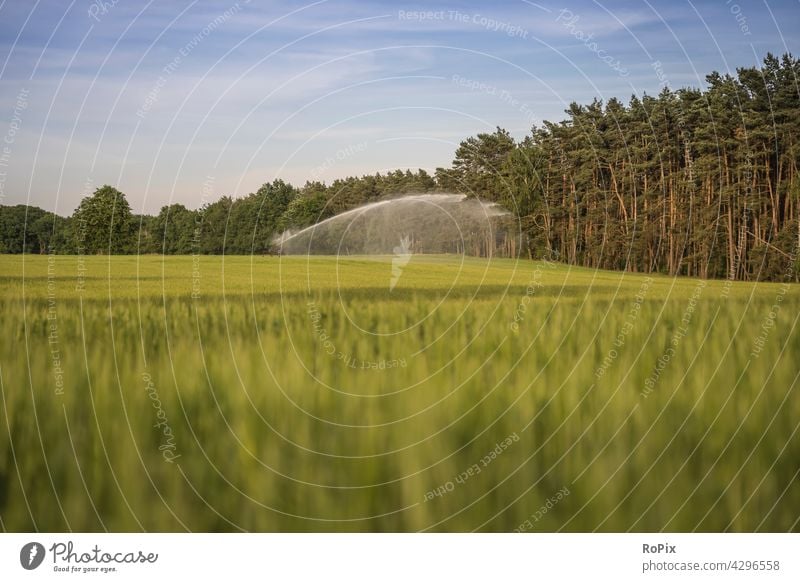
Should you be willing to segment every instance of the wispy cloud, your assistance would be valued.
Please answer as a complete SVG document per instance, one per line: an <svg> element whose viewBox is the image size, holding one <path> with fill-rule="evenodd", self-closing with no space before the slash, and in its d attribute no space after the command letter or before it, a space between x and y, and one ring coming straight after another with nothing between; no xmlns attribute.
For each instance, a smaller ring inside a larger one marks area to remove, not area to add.
<svg viewBox="0 0 800 582"><path fill-rule="evenodd" d="M46 205L58 191L60 210L77 206L88 172L99 181L119 182L136 208L154 211L170 197L190 205L208 170L216 173L220 192L243 193L278 175L301 184L329 153L359 141L369 142L364 151L326 170L326 178L404 167L432 168L448 164L460 139L500 124L524 136L532 119L559 120L569 101L583 102L658 90L659 82L650 65L660 59L672 87L699 83L709 71L753 62L755 52L798 50L797 3L781 0L769 2L781 30L766 12L741 5L752 34L745 39L725 3L699 0L691 10L681 4L542 0L505 3L407 2L336 0L265 3L228 0L157 2L119 1L95 20L87 14L89 4L44 0L38 3L6 2L0 5L0 62L8 61L0 77L0 126L6 123L16 94L24 84L31 92L5 188L7 202L25 201L31 184L32 202ZM598 56L564 26L565 10L578 17L577 26L631 73L624 79L599 61ZM495 93L469 90L452 81L454 74L496 87ZM424 18L401 16L400 11L436 13ZM146 115L136 116L146 101Z"/></svg>

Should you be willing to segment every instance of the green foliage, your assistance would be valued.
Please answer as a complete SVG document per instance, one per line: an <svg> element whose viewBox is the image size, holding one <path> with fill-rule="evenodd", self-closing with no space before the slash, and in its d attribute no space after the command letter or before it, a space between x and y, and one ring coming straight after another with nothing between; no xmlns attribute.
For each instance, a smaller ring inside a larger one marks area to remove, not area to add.
<svg viewBox="0 0 800 582"><path fill-rule="evenodd" d="M504 186L501 170L508 158L515 148L514 140L507 131L498 127L493 134L481 133L462 142L456 151L452 169L453 174L446 178L458 186L457 191L487 200L496 201L503 195Z"/></svg>
<svg viewBox="0 0 800 582"><path fill-rule="evenodd" d="M123 193L107 184L96 190L93 195L84 198L73 214L73 234L75 238L75 245L79 253L88 254L118 254L131 252L133 244L132 216L130 207Z"/></svg>
<svg viewBox="0 0 800 582"><path fill-rule="evenodd" d="M151 220L146 219L141 228L146 233L145 240L154 242L142 252L152 252L168 254L191 254L194 229L196 225L197 213L188 209L180 204L174 204L162 207L158 215Z"/></svg>
<svg viewBox="0 0 800 582"><path fill-rule="evenodd" d="M302 193L290 202L279 224L281 231L301 229L321 221L333 215L332 211L328 206L328 201L325 194L325 186L318 184L307 184Z"/></svg>
<svg viewBox="0 0 800 582"><path fill-rule="evenodd" d="M789 265L798 256L800 203L797 193L800 188L800 99L795 82L800 74L800 61L786 54L780 60L768 53L761 68L739 68L736 77L714 73L707 76L708 90L664 88L657 96L632 97L627 107L616 99L584 105L571 103L564 121L533 129L531 135L516 145L504 130L469 138L460 144L451 169L437 168L436 177L440 188L471 193L500 202L517 215L521 229L527 233L532 257L556 253L563 260L574 265L635 271L765 280L796 279Z"/></svg>
<svg viewBox="0 0 800 582"><path fill-rule="evenodd" d="M68 220L64 218L36 207L21 205L14 206L0 206L0 252L6 253L17 254L22 252L40 254L51 252L68 252L70 247L67 242L67 228Z"/></svg>

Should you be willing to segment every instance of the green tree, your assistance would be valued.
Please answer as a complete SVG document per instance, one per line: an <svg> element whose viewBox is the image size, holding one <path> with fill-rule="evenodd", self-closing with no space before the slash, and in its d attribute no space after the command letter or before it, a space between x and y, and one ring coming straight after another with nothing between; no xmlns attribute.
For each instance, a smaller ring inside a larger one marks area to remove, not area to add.
<svg viewBox="0 0 800 582"><path fill-rule="evenodd" d="M153 252L167 254L192 254L192 239L196 222L196 212L189 210L181 204L174 204L162 207L158 215L142 222L142 229L152 241L149 245L143 244L142 252Z"/></svg>
<svg viewBox="0 0 800 582"><path fill-rule="evenodd" d="M73 215L75 243L79 251L88 254L111 254L128 253L132 251L134 242L131 218L131 210L124 194L115 188L108 185L104 185L96 190L92 195L83 199Z"/></svg>
<svg viewBox="0 0 800 582"><path fill-rule="evenodd" d="M502 183L502 175L501 170L507 158L515 148L515 142L507 131L498 127L494 133L481 133L462 142L456 152L452 167L454 175L449 177L457 186L459 191L484 199L496 201L501 197Z"/></svg>
<svg viewBox="0 0 800 582"><path fill-rule="evenodd" d="M53 213L34 206L20 205L13 206L0 206L0 236L1 252L15 254L25 252L43 254L51 251L58 252L68 252L67 245L65 239L66 219Z"/></svg>
<svg viewBox="0 0 800 582"><path fill-rule="evenodd" d="M313 182L305 185L300 194L290 202L280 221L279 227L280 231L301 229L324 220L334 214L328 204L327 191L324 185L318 182Z"/></svg>

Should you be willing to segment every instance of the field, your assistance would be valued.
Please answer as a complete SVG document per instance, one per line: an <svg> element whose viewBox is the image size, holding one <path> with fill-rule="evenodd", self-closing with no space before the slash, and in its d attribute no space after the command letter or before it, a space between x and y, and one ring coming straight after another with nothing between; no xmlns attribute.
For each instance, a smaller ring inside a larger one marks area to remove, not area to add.
<svg viewBox="0 0 800 582"><path fill-rule="evenodd" d="M0 517L4 531L185 531L800 531L800 401L798 378L800 299L795 285L704 281L576 269L549 262L413 256L407 264L392 264L393 257L122 257L4 256L0 258Z"/></svg>

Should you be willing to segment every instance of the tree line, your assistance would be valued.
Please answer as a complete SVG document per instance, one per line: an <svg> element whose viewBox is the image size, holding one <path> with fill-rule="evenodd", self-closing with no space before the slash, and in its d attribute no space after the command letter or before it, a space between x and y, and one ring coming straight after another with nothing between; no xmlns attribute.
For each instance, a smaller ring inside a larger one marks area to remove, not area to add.
<svg viewBox="0 0 800 582"><path fill-rule="evenodd" d="M736 75L710 73L705 89L685 88L674 91L665 86L657 96L631 97L627 105L615 98L583 105L571 103L564 120L533 127L529 135L518 141L501 128L466 139L459 145L450 168L437 168L433 177L423 170L394 172L335 180L330 184L308 181L301 189L277 179L241 199L224 196L193 211L179 204L164 206L157 216L133 215L123 193L107 185L83 200L70 218L27 206L0 207L0 252L226 254L266 253L272 251L274 234L301 228L365 203L410 192L456 191L502 204L517 217L524 256L557 258L570 264L599 268L715 278L778 280L796 278L800 240L800 87L800 61L788 54L778 57L768 54L760 67L737 68Z"/></svg>
<svg viewBox="0 0 800 582"><path fill-rule="evenodd" d="M180 204L165 205L156 216L134 214L124 193L106 184L83 199L71 216L63 217L34 206L0 206L0 253L113 254L259 254L273 252L275 235L290 229L301 229L340 212L383 197L436 190L436 182L424 169L415 172L398 170L389 174L338 179L329 185L319 182L309 182L300 189L279 179L265 184L255 192L239 198L224 196L193 211Z"/></svg>

